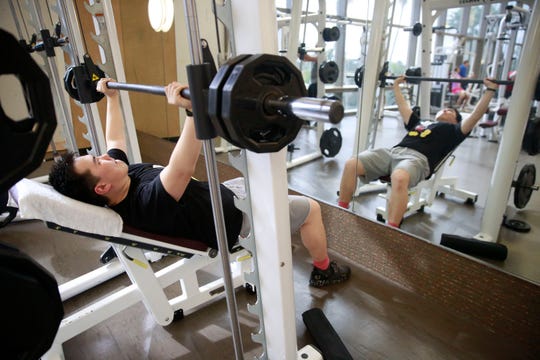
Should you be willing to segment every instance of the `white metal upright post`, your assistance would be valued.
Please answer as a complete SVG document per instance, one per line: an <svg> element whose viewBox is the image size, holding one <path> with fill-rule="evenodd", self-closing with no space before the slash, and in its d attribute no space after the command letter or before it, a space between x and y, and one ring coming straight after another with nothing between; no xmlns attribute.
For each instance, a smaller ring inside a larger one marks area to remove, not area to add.
<svg viewBox="0 0 540 360"><path fill-rule="evenodd" d="M358 107L358 113L360 115L357 121L356 133L360 135L356 137L352 155L367 148L370 124L375 105L375 97L378 79L380 60L383 44L383 37L385 30L385 22L389 0L375 1L373 16L369 32L368 55L365 63L363 85L359 92Z"/></svg>
<svg viewBox="0 0 540 360"><path fill-rule="evenodd" d="M261 288L257 290L263 302L263 314L267 348L266 359L297 359L296 323L293 287L291 242L287 195L288 191L286 168L286 149L277 152L260 154L248 151L246 156L249 178L255 240L257 253L265 255L257 257ZM234 36L238 54L268 53L277 54L277 31L276 10L274 2L261 0L237 0L232 3L234 30Z"/></svg>
<svg viewBox="0 0 540 360"><path fill-rule="evenodd" d="M537 80L540 72L540 60L537 51L522 51L512 95L512 105L509 109L502 139L498 152L488 191L488 195L482 221L481 232L474 237L480 240L491 241L497 241L512 184L513 177L521 148L521 144L525 129ZM540 16L539 1L536 0L524 42L523 49L540 49Z"/></svg>

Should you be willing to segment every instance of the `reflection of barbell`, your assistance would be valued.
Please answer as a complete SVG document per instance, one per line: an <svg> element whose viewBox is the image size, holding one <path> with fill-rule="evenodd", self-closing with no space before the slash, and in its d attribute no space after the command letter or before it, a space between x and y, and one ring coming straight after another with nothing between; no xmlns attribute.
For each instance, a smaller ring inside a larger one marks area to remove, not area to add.
<svg viewBox="0 0 540 360"><path fill-rule="evenodd" d="M484 79L458 78L450 78L428 77L421 77L421 68L417 67L407 69L405 73L405 78L407 82L416 84L425 81L431 82L466 83L474 83L483 84ZM386 80L395 80L401 76L388 75L388 62L385 62L382 69L379 74L379 78L380 86L382 87L386 86ZM364 72L364 67L362 66L355 71L355 83L358 87L362 87ZM501 85L509 85L515 82L508 80L491 80L495 83Z"/></svg>
<svg viewBox="0 0 540 360"><path fill-rule="evenodd" d="M422 33L423 27L423 26L421 23L417 22L412 26L403 28L404 31L411 32L414 36L418 36Z"/></svg>
<svg viewBox="0 0 540 360"><path fill-rule="evenodd" d="M235 145L256 152L275 152L284 147L295 138L305 120L337 123L341 121L344 112L341 102L333 100L306 97L307 93L301 73L286 57L266 54L257 55L240 55L230 60L220 68L209 86L207 93L207 113L202 114L194 109L197 119L210 118L213 126L219 135ZM79 72L74 72L74 76L64 76L72 81L65 84L69 93L96 93L96 80L100 79L90 71L89 78L77 78ZM108 87L121 90L133 91L165 96L164 87L113 82L109 82ZM189 99L190 94L186 91L182 95Z"/></svg>

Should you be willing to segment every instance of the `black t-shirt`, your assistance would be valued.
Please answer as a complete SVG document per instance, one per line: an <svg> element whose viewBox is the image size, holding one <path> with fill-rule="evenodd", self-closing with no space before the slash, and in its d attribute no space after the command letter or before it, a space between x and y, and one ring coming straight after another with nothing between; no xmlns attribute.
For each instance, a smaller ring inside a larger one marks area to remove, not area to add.
<svg viewBox="0 0 540 360"><path fill-rule="evenodd" d="M410 148L419 152L426 156L428 160L431 173L439 162L458 146L469 134L463 134L461 130L461 123L453 124L442 122L432 122L427 125L422 124L419 118L416 114L412 113L408 123L405 126L408 132L397 146Z"/></svg>
<svg viewBox="0 0 540 360"><path fill-rule="evenodd" d="M191 179L184 193L178 202L169 195L164 188L159 175L163 168L147 163L129 165L128 172L131 182L127 196L123 201L111 208L121 215L124 222L129 225L142 230L162 235L183 237L204 242L214 249L218 248L208 183ZM220 186L229 249L237 243L242 223L242 212L234 206L234 193L221 184ZM126 154L118 149L112 149L108 151L109 156L129 164Z"/></svg>

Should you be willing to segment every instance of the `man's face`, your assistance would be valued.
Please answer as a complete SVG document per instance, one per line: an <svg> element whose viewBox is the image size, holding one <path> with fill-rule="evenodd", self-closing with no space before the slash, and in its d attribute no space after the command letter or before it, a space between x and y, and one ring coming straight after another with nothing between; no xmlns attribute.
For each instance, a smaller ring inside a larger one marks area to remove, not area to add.
<svg viewBox="0 0 540 360"><path fill-rule="evenodd" d="M77 157L74 161L74 169L77 174L82 174L88 171L94 176L100 179L100 182L105 182L114 185L127 176L128 166L122 161L111 158L109 155L106 154L96 157L88 155Z"/></svg>
<svg viewBox="0 0 540 360"><path fill-rule="evenodd" d="M436 114L436 120L441 122L445 122L455 124L457 123L456 115L456 111L450 108L446 108L441 110Z"/></svg>

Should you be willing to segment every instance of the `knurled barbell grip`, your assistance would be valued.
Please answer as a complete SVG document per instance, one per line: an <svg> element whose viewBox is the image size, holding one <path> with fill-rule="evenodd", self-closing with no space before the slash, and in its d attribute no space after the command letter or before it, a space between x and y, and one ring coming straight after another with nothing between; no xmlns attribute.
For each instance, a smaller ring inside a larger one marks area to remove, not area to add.
<svg viewBox="0 0 540 360"><path fill-rule="evenodd" d="M344 109L342 103L338 101L308 97L301 97L299 98L269 99L265 99L265 107L272 108L287 113L291 113L299 119L309 121L316 121L329 122L335 124L339 123L342 119L344 115Z"/></svg>
<svg viewBox="0 0 540 360"><path fill-rule="evenodd" d="M109 81L107 84L107 88L113 89L131 91L139 92L157 95L165 96L165 86L151 85L134 84ZM183 89L181 92L181 96L187 99L191 100L189 89Z"/></svg>

